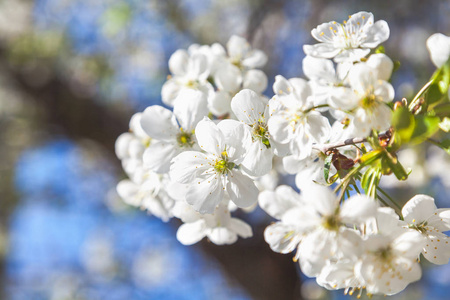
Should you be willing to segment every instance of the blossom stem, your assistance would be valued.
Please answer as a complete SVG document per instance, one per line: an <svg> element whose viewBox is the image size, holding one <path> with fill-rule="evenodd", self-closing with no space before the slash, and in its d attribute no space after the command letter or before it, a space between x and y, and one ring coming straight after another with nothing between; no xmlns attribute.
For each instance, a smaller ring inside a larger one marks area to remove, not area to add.
<svg viewBox="0 0 450 300"><path fill-rule="evenodd" d="M307 113L318 108L330 107L329 106L328 104L322 104L320 105L319 105L312 107L308 109L303 112L304 113L306 114Z"/></svg>
<svg viewBox="0 0 450 300"><path fill-rule="evenodd" d="M386 193L383 189L378 186L377 185L377 190L381 193L386 197L387 197L389 201L393 203L396 208L398 208L401 212L401 208L397 202L390 197L388 193Z"/></svg>
<svg viewBox="0 0 450 300"><path fill-rule="evenodd" d="M357 184L353 184L353 186L355 190L358 194L362 194L361 193L358 187L357 188Z"/></svg>
<svg viewBox="0 0 450 300"><path fill-rule="evenodd" d="M342 187L344 192L345 190L349 184L352 177L359 173L359 172L364 166L363 164L359 164L358 166L353 169L343 178L341 182L334 190L334 192L336 192L340 189L341 189Z"/></svg>
<svg viewBox="0 0 450 300"><path fill-rule="evenodd" d="M411 112L414 108L416 104L416 102L420 97L429 87L433 82L433 80L431 80L425 84L422 88L415 96L412 100L408 107L408 108Z"/></svg>
<svg viewBox="0 0 450 300"><path fill-rule="evenodd" d="M379 196L377 197L379 201L383 203L386 207L390 207L390 205L388 205L388 204L384 199Z"/></svg>

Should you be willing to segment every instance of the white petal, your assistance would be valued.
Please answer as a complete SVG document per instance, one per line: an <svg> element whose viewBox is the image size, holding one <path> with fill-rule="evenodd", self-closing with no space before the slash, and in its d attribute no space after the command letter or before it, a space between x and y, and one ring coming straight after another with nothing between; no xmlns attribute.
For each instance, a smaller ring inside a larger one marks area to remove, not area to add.
<svg viewBox="0 0 450 300"><path fill-rule="evenodd" d="M232 244L237 241L238 238L236 233L227 228L223 227L216 227L211 229L207 236L210 240L212 242L217 245Z"/></svg>
<svg viewBox="0 0 450 300"><path fill-rule="evenodd" d="M428 236L427 240L422 253L427 260L435 264L441 265L448 264L450 257L450 239L446 236L444 234L440 234L440 236Z"/></svg>
<svg viewBox="0 0 450 300"><path fill-rule="evenodd" d="M136 195L139 191L139 186L134 183L131 181L126 179L119 182L116 188L117 192L119 195L124 201L126 203L133 206L140 206L141 204L141 200L138 196L137 198Z"/></svg>
<svg viewBox="0 0 450 300"><path fill-rule="evenodd" d="M405 257L412 260L417 259L417 258L426 244L426 239L419 232L410 230L402 234L398 237L392 242L392 249L396 251L399 256Z"/></svg>
<svg viewBox="0 0 450 300"><path fill-rule="evenodd" d="M273 85L273 91L275 94L280 96L285 94L289 94L291 93L293 89L291 85L287 79L280 75L278 75L275 77L275 81Z"/></svg>
<svg viewBox="0 0 450 300"><path fill-rule="evenodd" d="M258 93L261 93L265 91L267 87L268 81L266 74L260 70L250 70L245 73L243 81L243 88L246 89L250 89Z"/></svg>
<svg viewBox="0 0 450 300"><path fill-rule="evenodd" d="M172 54L169 60L169 68L172 74L178 76L182 76L186 74L186 70L189 58L189 55L186 50L179 49Z"/></svg>
<svg viewBox="0 0 450 300"><path fill-rule="evenodd" d="M327 118L321 115L320 113L316 112L310 112L307 117L307 123L309 126L305 132L306 134L311 136L314 142L319 143L325 140L328 140L330 136L331 130L331 126Z"/></svg>
<svg viewBox="0 0 450 300"><path fill-rule="evenodd" d="M292 78L288 80L293 89L292 93L296 96L294 97L303 104L307 103L307 99L312 93L312 91L308 82L305 80L301 78Z"/></svg>
<svg viewBox="0 0 450 300"><path fill-rule="evenodd" d="M439 68L446 63L450 56L450 37L444 35L440 33L435 33L428 38L426 43L428 50L430 53L431 59L434 65Z"/></svg>
<svg viewBox="0 0 450 300"><path fill-rule="evenodd" d="M332 192L329 188L315 184L313 184L302 191L304 201L309 204L313 206L320 214L324 216L328 216L334 214L336 208L338 204L337 196Z"/></svg>
<svg viewBox="0 0 450 300"><path fill-rule="evenodd" d="M228 176L227 191L230 198L238 207L244 208L249 207L256 202L258 197L259 191L255 185L253 180L247 176L242 174L239 170L233 170L228 172Z"/></svg>
<svg viewBox="0 0 450 300"><path fill-rule="evenodd" d="M143 158L144 164L148 169L152 170L157 173L165 173L169 172L170 168L170 162L179 152L177 145L172 142L159 141L155 141L145 150Z"/></svg>
<svg viewBox="0 0 450 300"><path fill-rule="evenodd" d="M181 127L186 131L190 131L194 129L198 122L208 115L207 100L202 92L190 89L183 89L178 95L174 102L174 108L173 112L177 119Z"/></svg>
<svg viewBox="0 0 450 300"><path fill-rule="evenodd" d="M304 237L300 244L298 252L299 257L299 261L301 269L304 274L309 277L315 277L319 275L321 270L325 265L327 260L332 257L332 252L334 248L332 236L326 231L320 230L316 230Z"/></svg>
<svg viewBox="0 0 450 300"><path fill-rule="evenodd" d="M259 204L262 209L271 216L277 219L281 219L282 215L292 208L301 204L300 195L293 190L290 186L282 185L277 187L275 192L271 191L264 191L259 194L258 201Z"/></svg>
<svg viewBox="0 0 450 300"><path fill-rule="evenodd" d="M226 114L231 112L231 98L232 98L230 93L226 91L216 91L213 96L208 98L208 106L211 112L216 116L221 116L226 115Z"/></svg>
<svg viewBox="0 0 450 300"><path fill-rule="evenodd" d="M367 37L363 44L361 46L363 47L374 48L388 39L390 34L390 30L388 25L386 21L382 20L375 22L369 29L367 32Z"/></svg>
<svg viewBox="0 0 450 300"><path fill-rule="evenodd" d="M412 198L403 206L402 210L402 214L405 221L411 224L418 224L426 220L433 215L437 208L433 198L429 196L425 195L417 195Z"/></svg>
<svg viewBox="0 0 450 300"><path fill-rule="evenodd" d="M351 224L360 224L367 221L368 218L375 217L377 210L377 205L375 201L369 197L362 195L356 195L345 201L340 210L339 214L344 222L347 222Z"/></svg>
<svg viewBox="0 0 450 300"><path fill-rule="evenodd" d="M226 119L219 122L217 126L222 133L225 139L226 149L229 161L236 164L240 164L244 158L246 154L251 143L251 136L250 131L248 126L242 123L235 120L230 119Z"/></svg>
<svg viewBox="0 0 450 300"><path fill-rule="evenodd" d="M193 209L192 206L187 203L183 200L184 201L176 201L172 209L172 212L175 217L179 218L182 222L187 223L191 223L200 220L203 216Z"/></svg>
<svg viewBox="0 0 450 300"><path fill-rule="evenodd" d="M367 64L378 71L377 74L378 74L377 79L388 81L390 78L393 70L394 64L392 60L386 55L382 53L377 53L379 54L372 54L368 59L366 63Z"/></svg>
<svg viewBox="0 0 450 300"><path fill-rule="evenodd" d="M381 79L376 86L375 89L374 94L380 98L382 99L382 101L387 103L391 102L394 98L395 91L391 84L385 81L381 81Z"/></svg>
<svg viewBox="0 0 450 300"><path fill-rule="evenodd" d="M131 117L129 125L130 129L130 131L140 139L146 139L149 137L142 128L141 125L141 120L143 113L137 112L139 113L136 113Z"/></svg>
<svg viewBox="0 0 450 300"><path fill-rule="evenodd" d="M141 125L143 129L149 136L158 140L167 141L174 139L179 129L175 117L171 111L165 108L160 106L155 105L147 108L143 113L141 120Z"/></svg>
<svg viewBox="0 0 450 300"><path fill-rule="evenodd" d="M247 153L242 163L242 166L245 172L252 176L262 176L268 173L272 169L273 151L271 148L268 148L259 140L253 142L249 148Z"/></svg>
<svg viewBox="0 0 450 300"><path fill-rule="evenodd" d="M191 185L186 196L186 202L193 206L195 210L196 210L202 214L208 213L209 214L213 213L218 204L223 200L224 190L221 177L214 174L203 180L199 179Z"/></svg>
<svg viewBox="0 0 450 300"><path fill-rule="evenodd" d="M301 236L296 233L294 227L285 225L281 221L271 225L266 228L264 232L264 237L266 241L270 246L273 251L284 254L289 253L296 249L301 240Z"/></svg>
<svg viewBox="0 0 450 300"><path fill-rule="evenodd" d="M358 103L360 99L356 95L350 88L344 87L333 87L330 92L330 96L328 99L328 104L334 108L338 109L339 110L349 110L355 107Z"/></svg>
<svg viewBox="0 0 450 300"><path fill-rule="evenodd" d="M128 132L125 132L120 135L117 139L115 143L115 151L116 155L119 159L123 159L128 157L128 150L130 142L135 138L134 135Z"/></svg>
<svg viewBox="0 0 450 300"><path fill-rule="evenodd" d="M176 80L172 78L164 83L162 87L161 93L162 101L165 105L172 107L173 103L181 88L181 87L177 82Z"/></svg>
<svg viewBox="0 0 450 300"><path fill-rule="evenodd" d="M341 50L342 49L336 48L332 45L319 43L320 44L310 45L305 45L303 46L303 50L306 55L308 55L319 58L332 58L336 56Z"/></svg>
<svg viewBox="0 0 450 300"><path fill-rule="evenodd" d="M251 51L250 51L242 61L242 65L249 69L260 68L264 66L267 62L268 58L264 52L260 50L255 49Z"/></svg>
<svg viewBox="0 0 450 300"><path fill-rule="evenodd" d="M198 79L202 80L206 79L206 78L208 74L208 64L206 56L200 53L194 53L190 58L188 62L186 73L186 75L189 79L194 80L198 80Z"/></svg>
<svg viewBox="0 0 450 300"><path fill-rule="evenodd" d="M334 61L338 63L342 63L359 61L360 59L364 57L370 53L370 49L362 49L356 48L358 49L351 49L345 50L343 51L334 58Z"/></svg>
<svg viewBox="0 0 450 300"><path fill-rule="evenodd" d="M250 49L250 45L246 39L239 36L234 35L233 34L227 43L227 49L229 56L233 59L242 59L245 55Z"/></svg>
<svg viewBox="0 0 450 300"><path fill-rule="evenodd" d="M212 168L209 164L210 162L205 154L195 151L186 151L181 153L173 159L172 163L170 167L170 178L175 181L181 183L187 184L192 182L204 172Z"/></svg>
<svg viewBox="0 0 450 300"><path fill-rule="evenodd" d="M248 238L253 236L252 229L248 224L241 220L236 218L231 218L229 225L228 224L229 229L236 233L241 237L244 238Z"/></svg>
<svg viewBox="0 0 450 300"><path fill-rule="evenodd" d="M240 121L242 121L247 124L252 125L256 123L262 116L266 108L265 104L261 101L260 96L253 91L249 89L244 89L238 93L234 96L231 102L231 107L234 113Z"/></svg>
<svg viewBox="0 0 450 300"><path fill-rule="evenodd" d="M323 79L331 83L335 81L336 77L334 66L331 60L316 58L311 56L307 56L302 60L303 71L306 77L312 80L318 80Z"/></svg>
<svg viewBox="0 0 450 300"><path fill-rule="evenodd" d="M290 123L285 114L281 113L282 114L272 115L268 121L268 126L272 139L279 143L285 144L293 140L293 130L292 126L289 126Z"/></svg>
<svg viewBox="0 0 450 300"><path fill-rule="evenodd" d="M221 152L225 150L225 139L222 133L214 122L212 122L209 118L205 117L203 120L198 123L195 129L195 133L197 138L198 145L200 146L202 150L220 157Z"/></svg>
<svg viewBox="0 0 450 300"><path fill-rule="evenodd" d="M199 220L197 221L192 223L188 223L184 224L179 227L176 235L179 242L183 244L184 245L191 245L196 243L203 239L206 235L206 228L204 220Z"/></svg>
<svg viewBox="0 0 450 300"><path fill-rule="evenodd" d="M243 79L241 72L238 67L228 63L221 66L216 72L214 78L216 84L219 89L227 92L234 93L239 90Z"/></svg>

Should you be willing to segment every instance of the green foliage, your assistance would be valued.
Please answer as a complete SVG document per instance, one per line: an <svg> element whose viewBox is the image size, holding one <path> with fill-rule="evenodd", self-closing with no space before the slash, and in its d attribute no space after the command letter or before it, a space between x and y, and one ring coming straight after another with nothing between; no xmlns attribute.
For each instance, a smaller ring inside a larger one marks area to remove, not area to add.
<svg viewBox="0 0 450 300"><path fill-rule="evenodd" d="M332 159L333 155L331 153L330 155L326 157L325 161L324 170L324 174L325 182L328 182L330 169L332 161Z"/></svg>
<svg viewBox="0 0 450 300"><path fill-rule="evenodd" d="M402 145L407 143L412 144L418 144L424 141L432 136L439 130L440 118L436 116L428 115L414 115L405 107L401 107L394 111L392 121L392 126L395 131L395 137L397 145Z"/></svg>

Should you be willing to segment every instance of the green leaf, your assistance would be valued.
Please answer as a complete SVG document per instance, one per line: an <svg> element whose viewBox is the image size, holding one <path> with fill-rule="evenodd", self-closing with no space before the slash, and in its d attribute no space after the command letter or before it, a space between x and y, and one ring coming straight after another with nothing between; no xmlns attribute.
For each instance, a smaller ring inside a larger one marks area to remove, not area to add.
<svg viewBox="0 0 450 300"><path fill-rule="evenodd" d="M381 177L381 173L379 168L377 165L376 167L372 167L367 169L365 173L363 175L361 181L361 186L364 190L367 195L373 197L377 196L376 195L376 189L379 183Z"/></svg>
<svg viewBox="0 0 450 300"><path fill-rule="evenodd" d="M332 159L333 155L332 154L328 156L327 156L325 160L324 169L324 174L325 182L327 182L328 184L329 173L332 161Z"/></svg>
<svg viewBox="0 0 450 300"><path fill-rule="evenodd" d="M379 149L377 149L364 154L359 160L360 164L363 166L369 165L375 161L381 156L384 151L385 150Z"/></svg>
<svg viewBox="0 0 450 300"><path fill-rule="evenodd" d="M408 143L414 131L415 125L415 119L413 114L405 107L401 107L396 110L393 113L392 121L392 125L395 130L396 135L399 140L400 144Z"/></svg>
<svg viewBox="0 0 450 300"><path fill-rule="evenodd" d="M450 67L448 63L446 63L446 64L442 66L442 75L439 80L438 83L441 93L445 95L448 91L450 82Z"/></svg>
<svg viewBox="0 0 450 300"><path fill-rule="evenodd" d="M426 93L425 96L426 103L429 105L438 102L446 95L441 92L441 89L438 84L434 83L435 84L431 84Z"/></svg>
<svg viewBox="0 0 450 300"><path fill-rule="evenodd" d="M438 117L443 117L450 116L450 103L443 103L434 107L434 111L435 115L440 116Z"/></svg>
<svg viewBox="0 0 450 300"><path fill-rule="evenodd" d="M415 115L415 125L413 133L411 137L411 144L418 144L424 141L431 136L436 133L439 129L440 118L435 116Z"/></svg>
<svg viewBox="0 0 450 300"><path fill-rule="evenodd" d="M431 141L434 145L438 146L444 150L450 155L450 139L446 139L440 142Z"/></svg>
<svg viewBox="0 0 450 300"><path fill-rule="evenodd" d="M387 151L385 156L384 156L382 161L388 166L389 166L391 172L396 176L398 180L404 181L408 178L408 174L405 170L404 168L398 160L397 157L394 156L388 152Z"/></svg>

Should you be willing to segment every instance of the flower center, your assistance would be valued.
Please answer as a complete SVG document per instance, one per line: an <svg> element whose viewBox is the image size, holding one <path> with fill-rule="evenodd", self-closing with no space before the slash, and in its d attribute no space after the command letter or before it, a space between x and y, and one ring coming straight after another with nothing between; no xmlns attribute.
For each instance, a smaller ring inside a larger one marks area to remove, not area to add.
<svg viewBox="0 0 450 300"><path fill-rule="evenodd" d="M329 215L331 216L327 216L324 218L323 227L326 229L332 231L338 231L341 224L338 215Z"/></svg>
<svg viewBox="0 0 450 300"><path fill-rule="evenodd" d="M252 136L253 141L259 140L268 148L272 147L271 146L268 137L269 136L268 127L264 122L260 121L257 122L257 123L253 125L253 129Z"/></svg>
<svg viewBox="0 0 450 300"><path fill-rule="evenodd" d="M418 224L409 224L408 227L412 229L414 229L418 231L423 234L425 234L427 231L427 227L428 223L425 221L422 222Z"/></svg>
<svg viewBox="0 0 450 300"><path fill-rule="evenodd" d="M237 59L232 59L231 62L233 65L240 69L243 69L243 64L242 66L241 60L236 58Z"/></svg>
<svg viewBox="0 0 450 300"><path fill-rule="evenodd" d="M228 156L226 151L223 151L221 154L221 159L216 160L214 167L215 171L220 174L227 174L229 170L233 169L235 166L235 164L231 162L228 162Z"/></svg>
<svg viewBox="0 0 450 300"><path fill-rule="evenodd" d="M377 98L374 94L367 94L361 101L361 106L365 109L370 109L376 106L379 100Z"/></svg>
<svg viewBox="0 0 450 300"><path fill-rule="evenodd" d="M200 83L196 80L188 80L185 84L186 87L189 88L193 89L197 89L197 88L199 84Z"/></svg>
<svg viewBox="0 0 450 300"><path fill-rule="evenodd" d="M379 249L374 253L376 257L377 257L385 263L389 265L393 257L391 247L389 246L384 248Z"/></svg>
<svg viewBox="0 0 450 300"><path fill-rule="evenodd" d="M192 137L194 133L186 132L182 129L184 128L180 128L180 133L177 134L177 140L179 147L189 147L189 148L193 146L195 142L194 141Z"/></svg>

